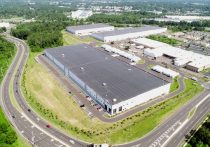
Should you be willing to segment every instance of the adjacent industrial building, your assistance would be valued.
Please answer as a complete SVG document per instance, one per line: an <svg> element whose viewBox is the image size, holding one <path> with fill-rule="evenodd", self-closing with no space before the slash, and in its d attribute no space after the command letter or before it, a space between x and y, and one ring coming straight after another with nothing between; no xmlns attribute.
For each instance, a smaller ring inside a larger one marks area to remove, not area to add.
<svg viewBox="0 0 210 147"><path fill-rule="evenodd" d="M78 10L76 11L72 11L71 17L74 19L86 19L94 14L93 13L91 10Z"/></svg>
<svg viewBox="0 0 210 147"><path fill-rule="evenodd" d="M168 44L161 42L153 40L146 38L136 38L138 39L134 39L131 41L137 45L142 45L146 48L156 49L155 48L170 46Z"/></svg>
<svg viewBox="0 0 210 147"><path fill-rule="evenodd" d="M167 28L163 28L154 26L146 26L144 27L132 28L122 29L106 32L99 33L95 33L91 35L93 37L99 40L106 42L118 41L123 40L135 38L147 36L154 34L157 34L162 33L167 31Z"/></svg>
<svg viewBox="0 0 210 147"><path fill-rule="evenodd" d="M144 51L144 55L156 59L163 56L167 57L171 59L174 65L181 67L184 67L190 70L195 72L199 72L205 69L210 68L210 56L207 56L203 55L190 51L189 51L175 47L169 46L169 45L167 46L163 46L155 48L146 48ZM150 42L152 42L151 40ZM145 45L145 42L144 43Z"/></svg>
<svg viewBox="0 0 210 147"><path fill-rule="evenodd" d="M66 30L71 33L77 35L82 36L89 35L93 33L96 33L108 31L113 31L114 29L114 27L106 24L87 24L89 25L85 25L71 26L67 27Z"/></svg>
<svg viewBox="0 0 210 147"><path fill-rule="evenodd" d="M157 66L153 66L152 69L153 70L157 72L161 73L169 77L175 78L175 77L179 76L179 73L167 68L163 67L159 65L155 65Z"/></svg>
<svg viewBox="0 0 210 147"><path fill-rule="evenodd" d="M77 45L60 47L52 49L46 49L45 52L46 57L60 69L64 74L66 76L76 83L81 89L95 101L99 104L108 112L112 115L119 113L142 103L149 101L149 100L168 93L170 88L170 83L159 78L146 72L118 59L113 57L109 54L89 45L85 44L81 44Z"/></svg>
<svg viewBox="0 0 210 147"><path fill-rule="evenodd" d="M141 59L141 58L133 54L128 53L124 51L118 49L106 44L102 45L102 47L103 48L107 51L123 57L128 59L132 62L138 63Z"/></svg>

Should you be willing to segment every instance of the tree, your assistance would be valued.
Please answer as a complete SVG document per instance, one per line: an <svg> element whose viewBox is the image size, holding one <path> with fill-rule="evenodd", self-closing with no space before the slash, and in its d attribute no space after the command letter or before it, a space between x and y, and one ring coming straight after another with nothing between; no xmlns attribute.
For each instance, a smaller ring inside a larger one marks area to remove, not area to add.
<svg viewBox="0 0 210 147"><path fill-rule="evenodd" d="M7 132L6 135L6 141L4 141L8 144L12 144L17 140L17 136L15 132L12 130L11 130Z"/></svg>
<svg viewBox="0 0 210 147"><path fill-rule="evenodd" d="M0 33L6 32L7 31L6 27L1 27L0 29Z"/></svg>

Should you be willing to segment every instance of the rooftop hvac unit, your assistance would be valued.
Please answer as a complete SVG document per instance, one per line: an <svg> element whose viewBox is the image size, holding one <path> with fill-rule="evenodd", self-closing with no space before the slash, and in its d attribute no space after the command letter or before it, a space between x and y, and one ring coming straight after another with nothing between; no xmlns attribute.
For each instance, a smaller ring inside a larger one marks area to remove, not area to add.
<svg viewBox="0 0 210 147"><path fill-rule="evenodd" d="M106 83L102 83L103 87L104 86L108 85Z"/></svg>

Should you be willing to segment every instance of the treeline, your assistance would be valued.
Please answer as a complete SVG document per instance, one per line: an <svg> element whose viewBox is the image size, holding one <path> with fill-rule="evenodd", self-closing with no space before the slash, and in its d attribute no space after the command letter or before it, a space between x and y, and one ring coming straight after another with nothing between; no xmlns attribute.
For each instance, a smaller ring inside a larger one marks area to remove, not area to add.
<svg viewBox="0 0 210 147"><path fill-rule="evenodd" d="M146 18L157 17L159 16L152 13L144 12L126 12L128 13L114 14L109 14L111 15L103 14L95 14L90 17L89 17L87 21L97 23L109 23L114 25L125 24L136 24L141 25L142 23L142 18Z"/></svg>
<svg viewBox="0 0 210 147"><path fill-rule="evenodd" d="M15 48L15 46L11 43L6 40L0 36L0 83L9 65L9 62L10 64L12 58L16 51Z"/></svg>
<svg viewBox="0 0 210 147"><path fill-rule="evenodd" d="M152 25L157 25L162 27L165 26L169 26L167 27L173 31L193 31L191 30L204 31L205 29L205 27L210 27L210 22L209 20L203 21L199 21L187 22L183 21L179 22L171 22L173 21L165 22L161 22L153 20L143 20L142 22L143 24Z"/></svg>
<svg viewBox="0 0 210 147"><path fill-rule="evenodd" d="M64 12L68 12L71 10L68 8L60 8L56 6L42 5L40 4L29 6L25 4L21 4L13 5L15 4L11 4L3 7L0 6L0 18L5 18L22 17L26 19L30 19L33 18L37 20L43 19L48 20L67 20L67 18L64 14Z"/></svg>
<svg viewBox="0 0 210 147"><path fill-rule="evenodd" d="M0 27L0 33L6 32L7 31L6 27Z"/></svg>
<svg viewBox="0 0 210 147"><path fill-rule="evenodd" d="M59 46L63 45L61 30L64 29L65 24L64 23L56 22L33 22L31 23L21 24L16 27L16 29L12 29L11 31L12 35L18 38L26 40L29 45L31 49L31 51L36 52L41 51L46 48Z"/></svg>
<svg viewBox="0 0 210 147"><path fill-rule="evenodd" d="M188 147L209 147L210 145L210 117L209 115L208 119L202 126L193 136L190 140L187 146ZM195 131L190 132L192 133ZM188 135L187 137L189 137Z"/></svg>

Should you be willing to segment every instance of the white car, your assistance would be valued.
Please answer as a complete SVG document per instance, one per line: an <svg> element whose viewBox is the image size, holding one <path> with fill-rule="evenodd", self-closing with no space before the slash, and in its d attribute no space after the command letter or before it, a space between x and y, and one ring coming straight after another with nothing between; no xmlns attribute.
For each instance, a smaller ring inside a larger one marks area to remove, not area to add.
<svg viewBox="0 0 210 147"><path fill-rule="evenodd" d="M72 144L74 144L76 143L72 140L68 141Z"/></svg>

